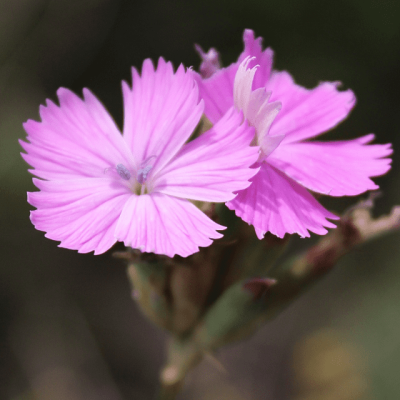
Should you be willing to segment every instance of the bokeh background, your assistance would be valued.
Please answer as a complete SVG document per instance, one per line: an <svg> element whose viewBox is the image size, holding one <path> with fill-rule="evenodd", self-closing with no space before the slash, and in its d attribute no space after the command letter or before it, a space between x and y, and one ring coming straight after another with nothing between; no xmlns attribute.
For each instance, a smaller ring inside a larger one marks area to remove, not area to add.
<svg viewBox="0 0 400 400"><path fill-rule="evenodd" d="M289 70L300 84L313 88L321 80L342 81L344 88L353 88L359 101L349 119L323 137L327 139L351 138L372 132L376 133L379 142L392 142L396 151L400 146L400 3L394 0L280 1L252 0L240 1L204 0L200 2L147 0L0 0L0 397L6 400L101 400L152 399L155 394L159 371L165 359L164 350L166 335L144 319L131 299L124 266L109 253L97 257L57 248L57 243L47 239L30 224L26 192L34 189L17 140L25 136L21 123L29 118L38 119L38 106L47 98L54 98L57 87L66 86L77 92L87 86L100 98L120 126L122 119L121 79L130 79L130 66L140 67L144 58L156 59L161 55L175 64L198 67L199 61L192 44L219 48L225 65L235 60L242 48L242 31L251 27L275 52L275 68ZM272 399L400 399L400 234L395 234L376 241L345 257L330 274L276 319L247 341L224 349L217 355L225 370L206 360L190 375L180 399ZM376 215L389 212L391 205L400 203L400 164L395 152L392 172L377 180L383 193L376 206ZM355 199L324 199L325 205L339 211L353 203ZM310 245L310 241L294 239L291 252Z"/></svg>

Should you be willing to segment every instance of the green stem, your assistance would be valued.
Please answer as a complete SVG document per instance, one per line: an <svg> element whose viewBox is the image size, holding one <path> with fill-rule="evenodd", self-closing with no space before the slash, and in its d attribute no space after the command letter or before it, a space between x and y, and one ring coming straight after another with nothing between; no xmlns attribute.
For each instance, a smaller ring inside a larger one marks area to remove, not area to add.
<svg viewBox="0 0 400 400"><path fill-rule="evenodd" d="M163 369L160 376L161 388L158 396L158 400L175 400L183 386L184 380L188 372L196 365L200 362L203 356L203 351L190 340L182 340L177 338L173 338L168 345L168 360L166 365Z"/></svg>

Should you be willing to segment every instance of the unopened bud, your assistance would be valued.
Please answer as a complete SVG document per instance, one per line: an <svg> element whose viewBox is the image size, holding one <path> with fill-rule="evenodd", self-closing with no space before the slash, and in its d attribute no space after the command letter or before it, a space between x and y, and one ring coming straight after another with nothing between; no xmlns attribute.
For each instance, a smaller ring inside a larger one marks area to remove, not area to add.
<svg viewBox="0 0 400 400"><path fill-rule="evenodd" d="M206 54L203 50L199 45L195 44L195 48L202 60L202 62L199 69L201 74L202 78L208 78L212 76L215 72L221 68L220 60L218 51L214 48L210 48Z"/></svg>
<svg viewBox="0 0 400 400"><path fill-rule="evenodd" d="M253 294L253 299L255 300L259 300L266 297L269 288L277 282L275 279L265 278L252 278L245 282L242 287L247 291L248 291Z"/></svg>

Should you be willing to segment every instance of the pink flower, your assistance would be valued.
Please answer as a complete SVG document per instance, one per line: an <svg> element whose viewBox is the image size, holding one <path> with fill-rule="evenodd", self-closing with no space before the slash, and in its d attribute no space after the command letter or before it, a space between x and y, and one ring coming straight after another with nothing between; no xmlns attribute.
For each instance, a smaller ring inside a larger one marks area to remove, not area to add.
<svg viewBox="0 0 400 400"><path fill-rule="evenodd" d="M372 134L349 141L321 142L307 140L331 129L346 117L356 102L352 90L338 91L338 83L324 82L310 91L296 84L288 72L271 71L273 54L270 49L262 50L262 38L255 38L252 30L244 30L244 49L237 62L216 72L208 79L198 79L201 95L205 101L205 113L212 123L216 123L232 105L243 111L244 115L255 128L257 141L260 147L260 158L254 166L260 168L250 187L241 191L226 205L245 221L254 226L258 237L262 238L267 231L281 237L288 233L297 233L302 237L308 237L310 233L325 234L326 228L335 226L327 219L339 219L317 202L308 190L332 196L356 195L379 187L369 178L385 174L390 168L390 159L386 157L392 153L391 145L367 145L375 138Z"/></svg>
<svg viewBox="0 0 400 400"><path fill-rule="evenodd" d="M222 236L217 230L225 229L209 218L187 199L211 202L224 202L234 198L233 192L247 187L256 170L249 168L258 158L258 148L248 146L254 136L254 129L245 123L241 124L243 116L233 108L210 130L191 142L185 144L196 127L203 113L204 103L199 100L198 88L191 70L186 71L182 65L174 74L172 64L160 59L156 71L150 60L144 60L141 78L136 70L132 68L133 84L132 90L126 82L122 83L124 102L124 127L122 135L105 108L89 90L83 89L83 100L67 89L58 89L59 106L48 100L47 105L40 108L41 122L29 120L24 125L30 143L20 142L26 153L22 157L34 168L31 172L41 179L33 179L40 192L28 193L28 202L38 209L31 212L31 219L36 228L46 232L46 237L62 242L59 246L77 250L82 253L93 251L97 254L105 252L118 240L131 247L172 257L176 254L185 257L199 250L199 246L209 246L213 240Z"/></svg>

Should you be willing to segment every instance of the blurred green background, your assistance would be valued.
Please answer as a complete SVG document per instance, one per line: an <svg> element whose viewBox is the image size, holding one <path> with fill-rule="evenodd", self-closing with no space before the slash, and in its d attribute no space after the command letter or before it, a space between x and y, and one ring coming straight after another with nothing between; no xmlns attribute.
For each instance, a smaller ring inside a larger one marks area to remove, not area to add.
<svg viewBox="0 0 400 400"><path fill-rule="evenodd" d="M400 146L400 2L392 0L355 0L324 2L314 0L240 1L205 0L200 2L147 0L0 0L0 400L95 400L150 399L154 396L158 374L164 360L165 335L143 318L132 301L124 266L109 253L95 257L57 248L57 243L47 239L30 224L26 192L34 190L26 165L19 155L20 148L16 139L26 137L21 124L28 118L38 119L38 106L48 98L54 98L57 87L66 86L78 92L88 86L103 102L120 126L122 119L121 79L130 80L130 66L140 67L144 58L157 59L160 55L178 65L198 67L199 61L192 44L199 43L205 50L212 46L220 50L225 65L235 60L242 49L242 31L251 27L275 52L275 68L289 70L298 83L311 88L323 80L343 82L343 87L354 89L359 102L348 120L323 137L327 139L351 138L373 132L381 143L392 142L396 151ZM222 350L218 356L228 373L221 372L210 363L203 362L189 378L181 397L185 399L400 399L400 235L396 234L379 240L344 258L333 272L275 320L249 340ZM396 152L392 172L376 180L384 193L377 203L376 214L387 213L393 204L400 204L400 170ZM325 206L341 211L356 200L347 199L323 199ZM291 251L308 246L311 241L295 239ZM323 375L319 383L313 380L319 372Z"/></svg>

